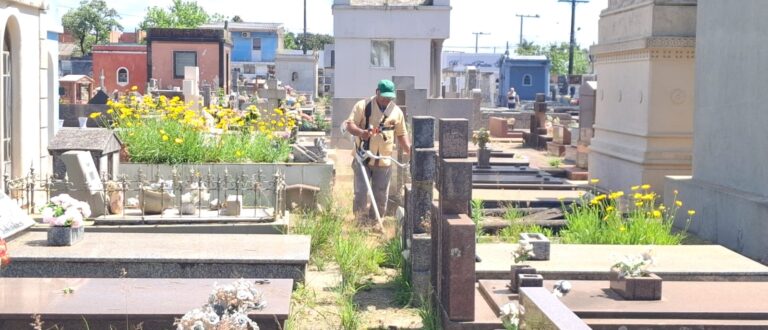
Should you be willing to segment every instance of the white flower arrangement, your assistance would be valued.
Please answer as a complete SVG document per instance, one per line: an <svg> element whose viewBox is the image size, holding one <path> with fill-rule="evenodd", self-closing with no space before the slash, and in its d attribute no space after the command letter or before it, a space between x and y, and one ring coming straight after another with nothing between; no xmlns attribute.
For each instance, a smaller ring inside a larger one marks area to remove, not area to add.
<svg viewBox="0 0 768 330"><path fill-rule="evenodd" d="M51 198L50 202L41 208L42 219L44 223L46 223L52 226L63 226L77 228L83 225L85 219L91 215L91 210L88 204L77 200L67 194L63 194Z"/></svg>
<svg viewBox="0 0 768 330"><path fill-rule="evenodd" d="M520 317L525 311L523 306L513 302L500 306L500 318L505 329L506 330L518 330L520 326Z"/></svg>
<svg viewBox="0 0 768 330"><path fill-rule="evenodd" d="M248 311L266 308L266 303L261 292L252 282L241 279L231 284L219 286L214 283L214 288L209 297L208 303L200 308L189 311L180 319L175 322L178 330L259 330L258 324L248 317Z"/></svg>
<svg viewBox="0 0 768 330"><path fill-rule="evenodd" d="M533 245L529 241L525 240L518 240L518 248L512 252L512 256L515 264L526 261L530 258L535 256L533 249Z"/></svg>
<svg viewBox="0 0 768 330"><path fill-rule="evenodd" d="M620 278L631 277L647 277L651 272L647 269L654 263L653 250L649 249L640 255L632 256L625 256L612 266L612 268L618 271Z"/></svg>

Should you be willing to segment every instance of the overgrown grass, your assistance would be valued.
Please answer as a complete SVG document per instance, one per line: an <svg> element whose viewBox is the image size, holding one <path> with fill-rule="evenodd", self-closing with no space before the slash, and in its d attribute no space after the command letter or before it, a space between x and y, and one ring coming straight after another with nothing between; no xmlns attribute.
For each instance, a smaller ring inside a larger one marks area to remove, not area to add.
<svg viewBox="0 0 768 330"><path fill-rule="evenodd" d="M339 303L339 310L340 324L342 329L349 330L357 330L361 328L361 321L357 311L358 307L354 302L352 296L346 297L345 298L342 294L342 298Z"/></svg>
<svg viewBox="0 0 768 330"><path fill-rule="evenodd" d="M291 234L306 235L311 236L310 251L311 260L313 264L322 270L327 262L335 258L333 249L334 245L341 234L343 229L343 215L341 210L334 206L332 202L328 201L324 203L322 210L315 212L300 214L293 223L291 230Z"/></svg>
<svg viewBox="0 0 768 330"><path fill-rule="evenodd" d="M394 303L403 307L408 306L412 303L413 297L413 291L410 278L409 279L408 265L405 258L402 253L403 249L402 245L402 241L399 234L384 243L381 248L385 256L384 262L381 266L395 269L397 273L392 280L392 284L395 288L394 299Z"/></svg>
<svg viewBox="0 0 768 330"><path fill-rule="evenodd" d="M675 217L682 204L677 198L676 194L672 205L667 206L655 203L659 196L649 190L649 185L631 187L632 195L622 199L624 192L616 192L609 194L601 194L590 200L583 200L564 211L568 224L567 228L559 232L563 243L578 244L612 244L643 245L647 244L660 245L676 245L681 243L686 236L687 225L684 230L678 232L672 231ZM690 210L688 221L688 225L694 212Z"/></svg>
<svg viewBox="0 0 768 330"><path fill-rule="evenodd" d="M418 313L422 320L422 330L441 330L441 326L436 306L433 302L431 291L427 297L420 297L420 305Z"/></svg>
<svg viewBox="0 0 768 330"><path fill-rule="evenodd" d="M352 231L342 235L338 236L335 243L334 256L336 262L338 263L342 278L342 287L357 290L362 283L361 279L365 275L379 272L379 266L385 259L385 254L370 243L365 234L357 231Z"/></svg>
<svg viewBox="0 0 768 330"><path fill-rule="evenodd" d="M482 221L484 217L484 201L477 199L473 199L470 204L471 208L470 212L472 220L475 224L476 230L476 237L483 236L483 232Z"/></svg>

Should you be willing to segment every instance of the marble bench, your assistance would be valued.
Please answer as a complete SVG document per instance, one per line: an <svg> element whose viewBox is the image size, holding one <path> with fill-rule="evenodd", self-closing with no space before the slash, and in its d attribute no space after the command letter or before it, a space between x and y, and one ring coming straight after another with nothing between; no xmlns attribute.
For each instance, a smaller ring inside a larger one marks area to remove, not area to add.
<svg viewBox="0 0 768 330"><path fill-rule="evenodd" d="M47 246L46 232L28 231L9 241L7 247L14 261L0 273L0 277L32 277L113 278L119 277L140 278L286 278L303 283L310 252L310 237L297 235L219 234L164 234L89 232L87 226L84 239L72 246L59 247Z"/></svg>
<svg viewBox="0 0 768 330"><path fill-rule="evenodd" d="M179 318L189 311L206 303L214 283L222 284L231 283L234 279L156 279L134 278L7 278L0 281L0 329L30 329L31 315L40 315L46 329L55 325L65 329L132 329L140 322L143 330L160 329L171 329L175 318ZM261 329L283 329L289 313L293 281L289 279L270 279L268 283L257 284L267 302L265 309L252 311L249 316L256 321Z"/></svg>

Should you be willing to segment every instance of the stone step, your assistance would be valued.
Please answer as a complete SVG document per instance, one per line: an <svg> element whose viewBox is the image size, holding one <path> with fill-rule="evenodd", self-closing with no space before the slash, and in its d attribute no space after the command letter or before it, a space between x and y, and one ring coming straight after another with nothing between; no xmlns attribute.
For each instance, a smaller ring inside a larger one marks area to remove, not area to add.
<svg viewBox="0 0 768 330"><path fill-rule="evenodd" d="M47 245L45 232L27 232L8 242L8 249L13 252L13 263L3 270L1 277L68 277L113 278L123 276L131 278L238 278L243 277L266 278L290 278L297 282L303 282L310 252L310 237L295 235L222 234L161 234L90 232L86 227L84 239L72 246L56 247Z"/></svg>
<svg viewBox="0 0 768 330"><path fill-rule="evenodd" d="M56 325L60 328L71 329L84 329L84 319L90 329L133 329L135 325L142 323L142 329L167 329L171 328L175 318L179 318L189 311L206 303L215 282L220 285L234 282L234 279L161 279L127 278L112 279L98 278L7 278L0 281L0 291L6 299L0 299L0 329L29 329L30 315L40 314L47 328ZM258 323L260 329L283 329L290 310L290 303L293 281L289 279L272 279L267 283L257 285L267 303L265 309L252 311L249 316ZM72 291L65 294L64 289Z"/></svg>

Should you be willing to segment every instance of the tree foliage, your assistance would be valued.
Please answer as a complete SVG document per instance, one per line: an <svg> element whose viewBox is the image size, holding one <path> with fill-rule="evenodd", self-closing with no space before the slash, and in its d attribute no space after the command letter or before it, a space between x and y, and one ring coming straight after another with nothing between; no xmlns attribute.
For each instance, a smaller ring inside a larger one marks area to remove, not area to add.
<svg viewBox="0 0 768 330"><path fill-rule="evenodd" d="M139 25L141 29L146 30L150 28L196 28L203 24L224 21L226 17L217 13L210 15L195 1L173 0L172 5L167 8L163 8L156 6L148 8L144 19Z"/></svg>
<svg viewBox="0 0 768 330"><path fill-rule="evenodd" d="M82 55L89 54L92 50L93 45L108 42L110 32L114 30L123 30L122 25L116 20L121 18L115 9L109 8L104 0L82 0L78 8L69 10L62 18L62 25L66 31L70 32L77 41L78 45L78 49Z"/></svg>
<svg viewBox="0 0 768 330"><path fill-rule="evenodd" d="M551 62L551 72L555 75L564 75L568 74L569 51L569 44L564 42L559 44L552 43L547 46L541 46L524 40L523 43L519 44L516 53L519 55L545 55ZM583 49L577 45L574 49L574 59L573 74L584 74L589 72L589 53L587 49Z"/></svg>
<svg viewBox="0 0 768 330"><path fill-rule="evenodd" d="M319 34L307 33L305 40L303 33L295 34L292 32L287 32L284 37L284 49L297 49L318 50L322 50L326 44L331 44L335 42L333 36L325 34Z"/></svg>

